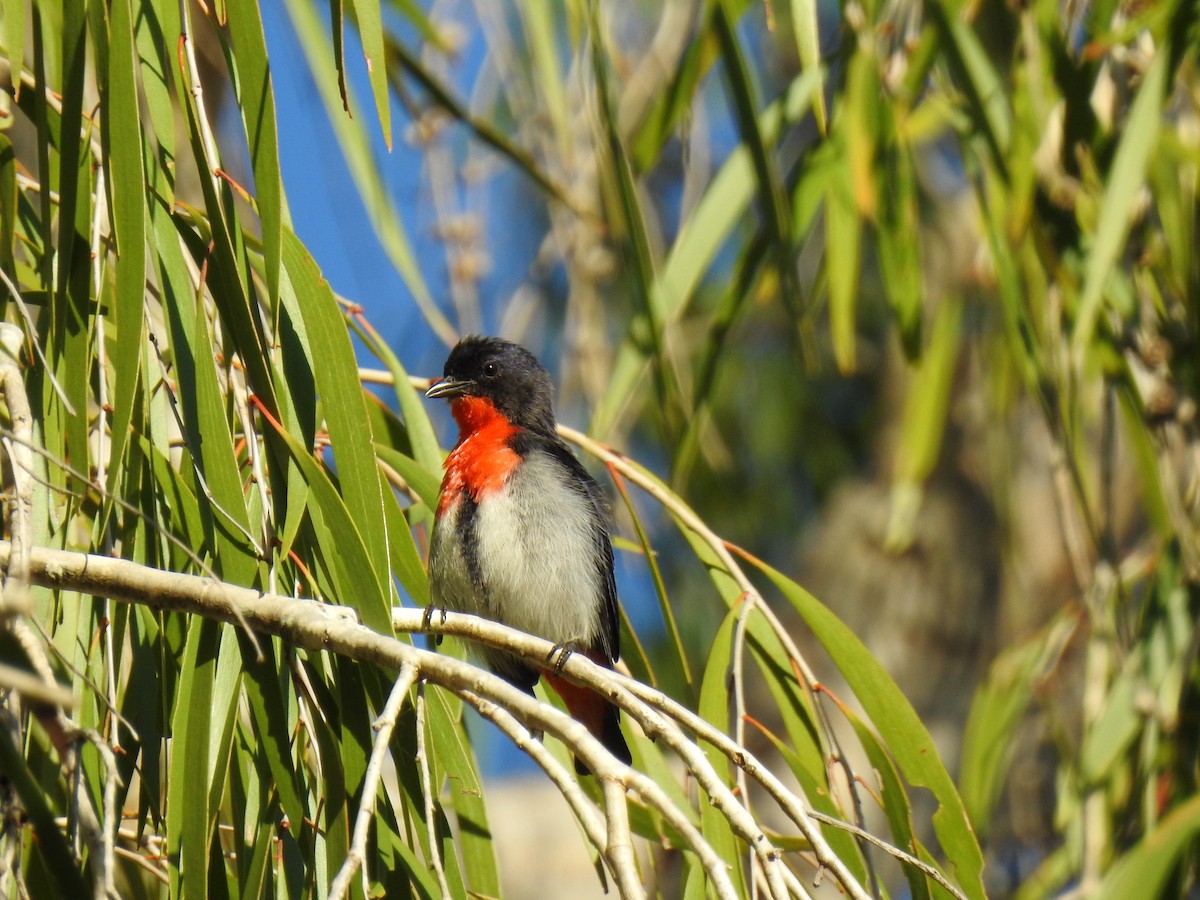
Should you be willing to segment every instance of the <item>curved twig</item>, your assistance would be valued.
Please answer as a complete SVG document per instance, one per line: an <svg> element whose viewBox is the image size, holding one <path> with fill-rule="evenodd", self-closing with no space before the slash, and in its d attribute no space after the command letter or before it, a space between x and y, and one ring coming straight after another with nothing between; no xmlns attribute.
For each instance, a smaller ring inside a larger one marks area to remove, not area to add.
<svg viewBox="0 0 1200 900"><path fill-rule="evenodd" d="M916 868L936 882L957 900L967 900L966 895L933 866L855 825L810 809L807 814L818 821L847 832L876 847L900 861Z"/></svg>
<svg viewBox="0 0 1200 900"><path fill-rule="evenodd" d="M340 900L348 894L351 881L357 872L362 868L364 893L369 895L365 865L370 823L373 813L384 761L401 706L417 675L417 665L407 660L402 666L381 714L374 724L377 732L369 762L364 777L359 807L355 820L351 847L342 865L330 886L328 896L332 900Z"/></svg>

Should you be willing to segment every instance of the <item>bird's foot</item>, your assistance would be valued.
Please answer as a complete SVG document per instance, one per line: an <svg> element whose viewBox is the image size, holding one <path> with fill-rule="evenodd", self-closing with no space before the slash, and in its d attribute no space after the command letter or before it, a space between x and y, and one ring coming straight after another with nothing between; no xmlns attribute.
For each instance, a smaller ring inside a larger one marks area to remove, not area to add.
<svg viewBox="0 0 1200 900"><path fill-rule="evenodd" d="M441 624L444 625L447 619L447 608L435 606L432 602L425 608L422 620L422 631L428 632L432 624L433 617L439 613L441 618ZM433 636L435 646L440 646L444 637L440 633Z"/></svg>
<svg viewBox="0 0 1200 900"><path fill-rule="evenodd" d="M556 674L561 674L567 662L572 654L579 651L580 647L578 642L574 640L568 640L554 646L546 657L546 661Z"/></svg>

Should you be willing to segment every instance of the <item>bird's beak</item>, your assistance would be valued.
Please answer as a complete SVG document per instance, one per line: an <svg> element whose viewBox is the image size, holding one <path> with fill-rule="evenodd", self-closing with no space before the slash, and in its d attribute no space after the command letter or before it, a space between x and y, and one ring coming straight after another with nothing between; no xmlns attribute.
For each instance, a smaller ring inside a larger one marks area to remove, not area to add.
<svg viewBox="0 0 1200 900"><path fill-rule="evenodd" d="M445 377L433 383L425 394L425 398L451 398L463 395L474 383L468 380L457 380L449 377Z"/></svg>

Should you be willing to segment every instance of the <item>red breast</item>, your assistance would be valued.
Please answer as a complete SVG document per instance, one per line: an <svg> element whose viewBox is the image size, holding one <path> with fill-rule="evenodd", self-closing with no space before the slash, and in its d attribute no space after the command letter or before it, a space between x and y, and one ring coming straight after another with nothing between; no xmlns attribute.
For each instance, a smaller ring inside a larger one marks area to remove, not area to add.
<svg viewBox="0 0 1200 900"><path fill-rule="evenodd" d="M452 401L452 413L460 429L459 441L447 457L444 466L445 471L437 512L438 517L455 504L465 491L476 503L501 488L520 461L520 457L510 446L511 437L521 430L500 413L489 399L476 396L461 396Z"/></svg>

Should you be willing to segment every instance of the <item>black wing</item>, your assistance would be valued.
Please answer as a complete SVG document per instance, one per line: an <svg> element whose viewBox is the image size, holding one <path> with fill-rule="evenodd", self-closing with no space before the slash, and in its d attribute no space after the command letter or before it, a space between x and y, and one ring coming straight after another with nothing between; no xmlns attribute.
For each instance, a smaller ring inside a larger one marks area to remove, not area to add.
<svg viewBox="0 0 1200 900"><path fill-rule="evenodd" d="M600 650L610 664L619 659L619 611L614 572L614 560L607 515L608 506L602 490L574 455L568 446L558 438L525 430L514 439L512 446L518 454L523 455L535 447L559 461L571 477L570 486L578 491L588 502L593 514L592 532L597 570L602 592L600 646L591 650Z"/></svg>

